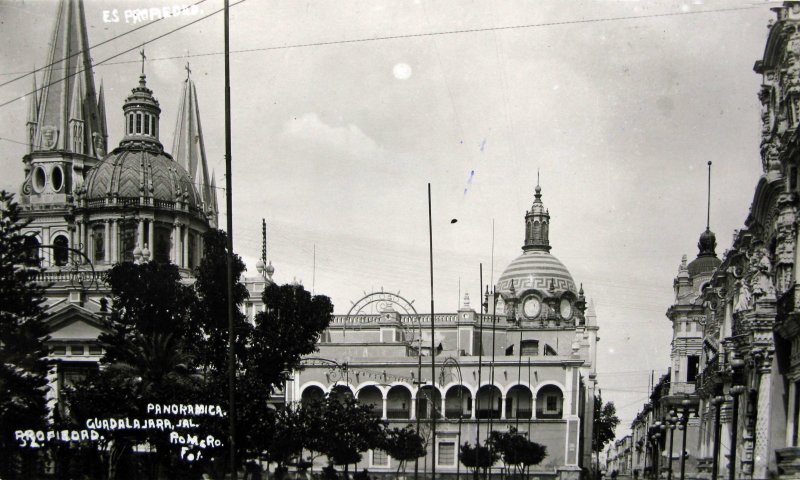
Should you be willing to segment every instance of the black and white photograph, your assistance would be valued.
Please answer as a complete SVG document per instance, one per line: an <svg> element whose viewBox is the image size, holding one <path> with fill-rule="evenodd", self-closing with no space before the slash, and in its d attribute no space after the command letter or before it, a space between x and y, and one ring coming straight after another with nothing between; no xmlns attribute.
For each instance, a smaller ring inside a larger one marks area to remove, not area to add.
<svg viewBox="0 0 800 480"><path fill-rule="evenodd" d="M0 0L0 480L784 480L800 478L800 8L795 0Z"/></svg>

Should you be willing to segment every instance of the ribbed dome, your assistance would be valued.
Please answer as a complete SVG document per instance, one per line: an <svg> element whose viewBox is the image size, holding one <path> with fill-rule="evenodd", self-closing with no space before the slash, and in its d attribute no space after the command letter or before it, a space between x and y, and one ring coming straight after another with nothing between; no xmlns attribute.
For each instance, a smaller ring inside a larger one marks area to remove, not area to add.
<svg viewBox="0 0 800 480"><path fill-rule="evenodd" d="M715 256L701 255L688 264L688 272L690 277L694 277L701 274L713 272L721 263L721 260Z"/></svg>
<svg viewBox="0 0 800 480"><path fill-rule="evenodd" d="M547 292L552 283L556 292L563 292L567 290L577 294L575 283L567 268L554 256L547 251L541 250L528 250L511 262L500 277L497 287L503 293L509 293L512 280L517 294L528 289L536 289L542 292Z"/></svg>
<svg viewBox="0 0 800 480"><path fill-rule="evenodd" d="M131 199L150 198L154 199L153 206L174 209L177 202L186 202L187 209L195 211L199 209L199 196L186 171L169 156L151 148L138 148L129 146L125 148L118 148L89 171L82 192L85 199L89 201L116 197L120 199Z"/></svg>

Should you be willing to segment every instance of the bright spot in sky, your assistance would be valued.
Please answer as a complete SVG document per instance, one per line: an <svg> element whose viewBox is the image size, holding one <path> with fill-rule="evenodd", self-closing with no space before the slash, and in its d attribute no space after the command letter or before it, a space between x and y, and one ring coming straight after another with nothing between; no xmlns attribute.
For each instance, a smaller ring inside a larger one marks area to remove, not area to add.
<svg viewBox="0 0 800 480"><path fill-rule="evenodd" d="M393 73L394 77L400 80L404 80L409 78L412 74L412 69L408 64L404 63L397 63L393 68Z"/></svg>
<svg viewBox="0 0 800 480"><path fill-rule="evenodd" d="M612 354L616 351L612 348L610 348L609 351L610 354Z"/></svg>

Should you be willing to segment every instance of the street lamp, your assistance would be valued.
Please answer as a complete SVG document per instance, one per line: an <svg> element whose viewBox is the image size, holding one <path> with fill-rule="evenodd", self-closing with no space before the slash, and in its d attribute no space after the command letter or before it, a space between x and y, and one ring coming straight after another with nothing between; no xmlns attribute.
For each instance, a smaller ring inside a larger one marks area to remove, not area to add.
<svg viewBox="0 0 800 480"><path fill-rule="evenodd" d="M691 403L688 398L681 401L682 408L680 420L678 427L682 432L681 462L680 463L680 480L684 480L685 478L686 443L689 417L693 412L690 408Z"/></svg>
<svg viewBox="0 0 800 480"><path fill-rule="evenodd" d="M674 434L675 429L678 422L678 418L674 410L670 410L667 415L665 419L665 423L669 429L670 433L668 467L668 480L672 480L672 465Z"/></svg>
<svg viewBox="0 0 800 480"><path fill-rule="evenodd" d="M443 378L445 366L451 364L455 367L458 374L459 382L459 403L458 426L458 436L457 443L459 450L461 445L462 423L463 413L461 409L463 408L463 392L464 388L461 368L459 362L453 357L447 357L442 364L441 371L442 381L439 382L444 385L445 383ZM460 470L461 462L459 458L457 458L457 474L456 479L460 480ZM446 392L442 401L446 403ZM447 418L446 412L448 411L444 408L445 418Z"/></svg>

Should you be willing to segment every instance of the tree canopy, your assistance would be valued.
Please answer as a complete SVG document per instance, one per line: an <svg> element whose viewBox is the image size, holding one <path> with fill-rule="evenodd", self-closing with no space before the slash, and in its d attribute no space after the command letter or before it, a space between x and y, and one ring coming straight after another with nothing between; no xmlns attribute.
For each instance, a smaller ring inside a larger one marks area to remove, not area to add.
<svg viewBox="0 0 800 480"><path fill-rule="evenodd" d="M594 404L595 426L596 431L593 437L593 451L600 452L604 449L605 445L612 441L615 437L615 430L620 421L616 414L616 408L613 402L608 402L603 404L601 396L598 394L595 398Z"/></svg>
<svg viewBox="0 0 800 480"><path fill-rule="evenodd" d="M13 432L18 429L40 428L45 425L47 411L45 397L47 383L46 342L48 330L42 305L44 301L44 289L33 281L40 268L31 265L31 253L28 249L27 236L22 232L27 223L21 219L19 207L10 193L0 190L0 393L0 440L0 456L4 459L0 464L0 478L15 478L19 475L25 475L20 464L20 452L14 439Z"/></svg>

